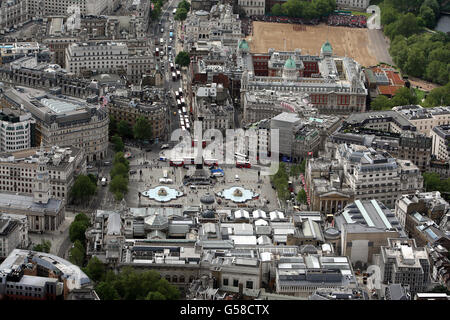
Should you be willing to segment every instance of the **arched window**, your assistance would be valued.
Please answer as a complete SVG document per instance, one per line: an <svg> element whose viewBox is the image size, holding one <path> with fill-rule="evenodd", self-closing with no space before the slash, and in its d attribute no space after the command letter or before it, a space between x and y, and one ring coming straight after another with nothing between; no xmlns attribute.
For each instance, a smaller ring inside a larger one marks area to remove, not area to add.
<svg viewBox="0 0 450 320"><path fill-rule="evenodd" d="M170 282L170 277L171 276L167 275L166 274L165 279Z"/></svg>
<svg viewBox="0 0 450 320"><path fill-rule="evenodd" d="M184 283L185 282L185 278L182 274L179 279L180 284L181 283Z"/></svg>
<svg viewBox="0 0 450 320"><path fill-rule="evenodd" d="M173 283L177 283L178 282L178 278L175 274L173 277L172 275L172 281Z"/></svg>

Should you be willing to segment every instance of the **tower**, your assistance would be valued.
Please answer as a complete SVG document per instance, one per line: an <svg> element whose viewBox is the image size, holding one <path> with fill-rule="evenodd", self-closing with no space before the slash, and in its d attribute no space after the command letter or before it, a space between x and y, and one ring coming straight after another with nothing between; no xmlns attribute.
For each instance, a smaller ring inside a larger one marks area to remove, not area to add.
<svg viewBox="0 0 450 320"><path fill-rule="evenodd" d="M297 68L296 63L292 58L288 58L285 63L284 67L283 68L282 75L283 79L288 80L296 80L298 75L298 71Z"/></svg>
<svg viewBox="0 0 450 320"><path fill-rule="evenodd" d="M48 159L45 155L42 142L41 141L41 146L39 151L37 154L39 155L38 162L38 167L36 171L33 188L33 193L34 201L37 203L47 204L50 198L50 188L49 173L47 169L47 163Z"/></svg>

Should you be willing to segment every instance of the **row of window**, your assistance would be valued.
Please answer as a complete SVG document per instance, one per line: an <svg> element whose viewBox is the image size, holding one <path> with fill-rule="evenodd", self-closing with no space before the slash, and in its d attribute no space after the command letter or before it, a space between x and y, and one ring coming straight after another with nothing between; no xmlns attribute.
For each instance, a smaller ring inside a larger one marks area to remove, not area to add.
<svg viewBox="0 0 450 320"><path fill-rule="evenodd" d="M253 281L246 281L246 288L249 289L253 289ZM228 278L223 278L223 285L226 286L230 286L230 282ZM237 279L233 279L232 286L234 287L238 287L239 285L239 280Z"/></svg>

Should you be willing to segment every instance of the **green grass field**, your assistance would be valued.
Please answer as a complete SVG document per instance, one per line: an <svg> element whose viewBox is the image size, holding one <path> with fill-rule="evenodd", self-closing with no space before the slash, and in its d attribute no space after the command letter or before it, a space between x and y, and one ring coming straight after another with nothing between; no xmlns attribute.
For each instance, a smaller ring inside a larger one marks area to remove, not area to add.
<svg viewBox="0 0 450 320"><path fill-rule="evenodd" d="M351 14L357 16L359 15L363 15L367 17L371 16L371 13L362 12L358 11L351 11Z"/></svg>

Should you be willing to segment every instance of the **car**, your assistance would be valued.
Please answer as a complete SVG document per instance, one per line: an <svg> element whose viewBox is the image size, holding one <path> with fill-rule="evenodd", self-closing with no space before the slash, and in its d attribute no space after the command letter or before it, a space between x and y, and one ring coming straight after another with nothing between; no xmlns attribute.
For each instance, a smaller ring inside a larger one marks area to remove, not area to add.
<svg viewBox="0 0 450 320"><path fill-rule="evenodd" d="M104 164L106 166L110 166L111 164L111 162L107 161L105 161Z"/></svg>
<svg viewBox="0 0 450 320"><path fill-rule="evenodd" d="M235 175L235 181L240 181L240 179L238 175Z"/></svg>
<svg viewBox="0 0 450 320"><path fill-rule="evenodd" d="M138 172L135 170L130 170L129 173L131 175L135 174Z"/></svg>
<svg viewBox="0 0 450 320"><path fill-rule="evenodd" d="M161 33L164 33L164 29L162 27L161 29Z"/></svg>
<svg viewBox="0 0 450 320"><path fill-rule="evenodd" d="M101 181L102 186L106 186L107 185L107 181L106 177L103 177Z"/></svg>
<svg viewBox="0 0 450 320"><path fill-rule="evenodd" d="M168 144L164 144L162 145L161 146L161 150L168 149L169 147L169 145Z"/></svg>
<svg viewBox="0 0 450 320"><path fill-rule="evenodd" d="M88 169L92 169L95 168L91 165L88 165L87 168Z"/></svg>
<svg viewBox="0 0 450 320"><path fill-rule="evenodd" d="M146 152L150 152L153 150L150 148L146 148L145 150Z"/></svg>
<svg viewBox="0 0 450 320"><path fill-rule="evenodd" d="M144 165L148 165L150 163L148 161L144 161L143 164Z"/></svg>

